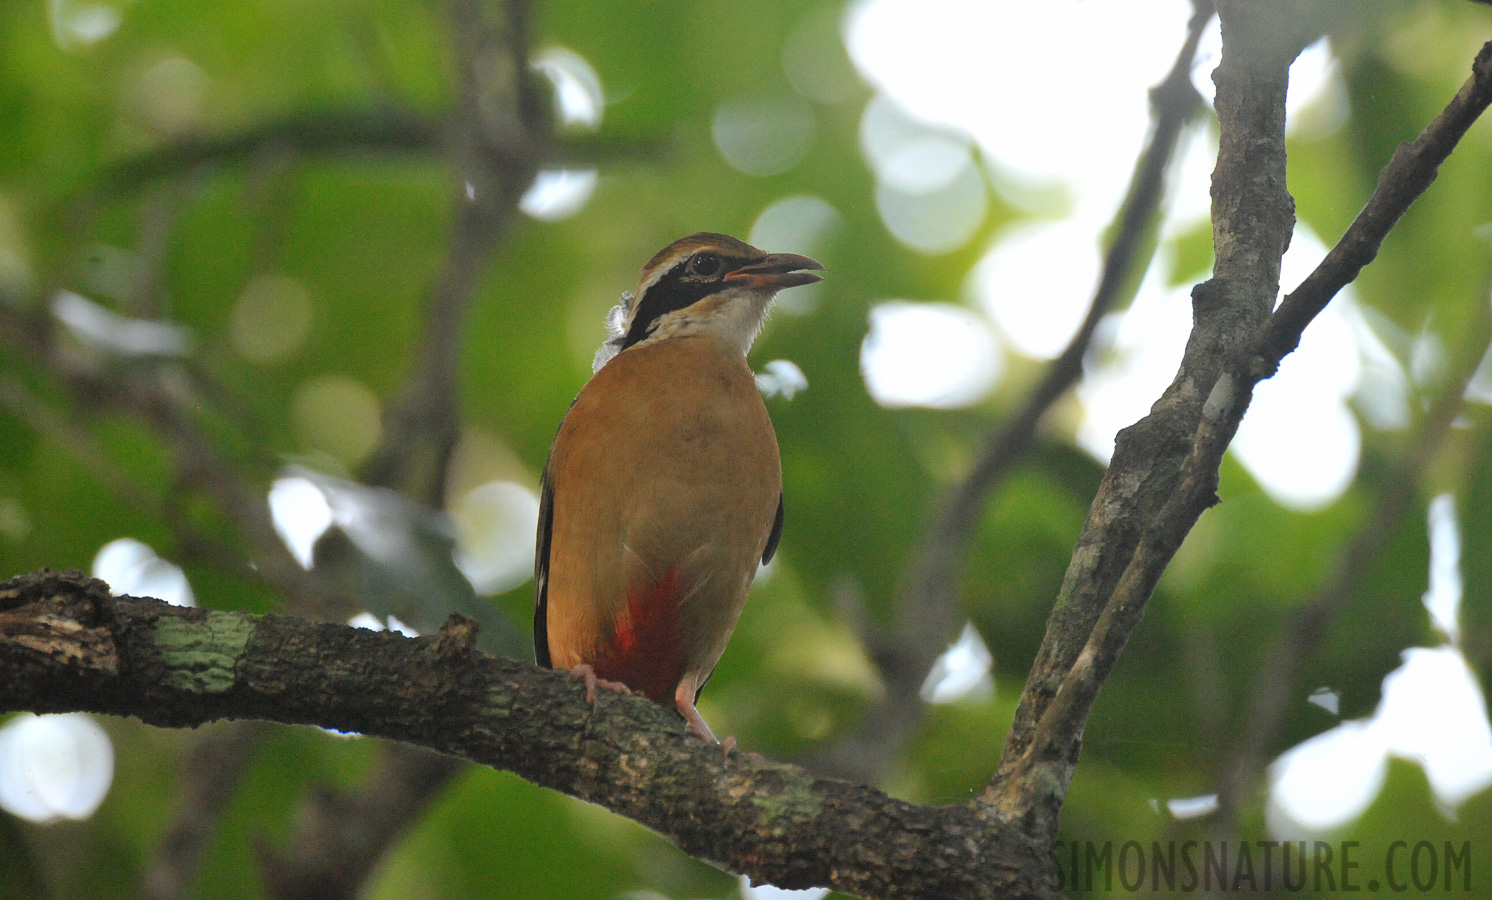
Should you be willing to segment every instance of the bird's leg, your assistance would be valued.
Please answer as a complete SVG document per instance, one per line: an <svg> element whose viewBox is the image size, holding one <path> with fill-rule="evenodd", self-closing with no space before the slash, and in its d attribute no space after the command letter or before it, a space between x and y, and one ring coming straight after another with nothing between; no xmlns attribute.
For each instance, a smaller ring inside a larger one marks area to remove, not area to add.
<svg viewBox="0 0 1492 900"><path fill-rule="evenodd" d="M694 676L686 675L676 690L675 697L676 708L688 723L692 731L698 736L707 741L721 746L724 757L729 757L735 748L737 743L735 737L727 737L723 742L716 738L695 707L694 699L698 692L699 687Z"/></svg>
<svg viewBox="0 0 1492 900"><path fill-rule="evenodd" d="M596 698L596 690L598 686L622 694L631 694L630 690L624 683L601 679L590 665L582 663L568 670L571 677L584 683L586 687L586 697L588 702L595 706Z"/></svg>

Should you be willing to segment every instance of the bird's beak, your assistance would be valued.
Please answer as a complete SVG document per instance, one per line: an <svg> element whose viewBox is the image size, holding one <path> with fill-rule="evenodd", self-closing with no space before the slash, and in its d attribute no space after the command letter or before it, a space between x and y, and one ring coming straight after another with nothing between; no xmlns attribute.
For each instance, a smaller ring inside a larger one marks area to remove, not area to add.
<svg viewBox="0 0 1492 900"><path fill-rule="evenodd" d="M800 255L783 253L769 255L729 273L724 279L729 283L747 286L758 289L775 291L791 287L805 285L820 281L822 277L808 270L823 271L824 267L813 259Z"/></svg>

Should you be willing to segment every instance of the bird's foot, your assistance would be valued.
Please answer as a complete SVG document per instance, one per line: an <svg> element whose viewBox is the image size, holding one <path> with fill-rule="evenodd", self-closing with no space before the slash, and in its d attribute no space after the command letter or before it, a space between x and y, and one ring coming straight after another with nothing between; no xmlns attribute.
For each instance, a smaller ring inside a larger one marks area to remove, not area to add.
<svg viewBox="0 0 1492 900"><path fill-rule="evenodd" d="M696 712L695 719L689 722L691 730L698 736L707 741L718 745L722 752L722 760L728 759L737 748L737 739L733 736L728 736L723 740L717 740Z"/></svg>
<svg viewBox="0 0 1492 900"><path fill-rule="evenodd" d="M596 701L596 689L600 687L621 694L630 694L631 690L623 683L600 678L589 664L580 664L568 670L571 677L585 684L587 702L595 706Z"/></svg>
<svg viewBox="0 0 1492 900"><path fill-rule="evenodd" d="M719 745L723 754L722 759L728 758L738 745L735 737L727 737L723 742L716 738L695 707L692 700L698 689L687 678L677 690L675 697L676 707L694 733L707 742Z"/></svg>

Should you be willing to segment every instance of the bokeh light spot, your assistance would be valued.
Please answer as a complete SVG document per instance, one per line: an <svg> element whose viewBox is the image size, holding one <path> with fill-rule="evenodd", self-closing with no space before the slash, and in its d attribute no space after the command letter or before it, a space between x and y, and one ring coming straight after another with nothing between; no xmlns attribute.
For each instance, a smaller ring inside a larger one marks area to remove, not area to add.
<svg viewBox="0 0 1492 900"><path fill-rule="evenodd" d="M594 130L601 124L604 108L604 94L600 77L586 59L569 48L554 46L537 53L532 63L534 68L544 74L554 86L556 109L562 125Z"/></svg>
<svg viewBox="0 0 1492 900"><path fill-rule="evenodd" d="M309 335L313 316L313 305L309 292L299 280L280 275L260 275L251 280L233 307L228 324L228 335L230 343L239 355L250 362L265 364L283 361L298 352Z"/></svg>
<svg viewBox="0 0 1492 900"><path fill-rule="evenodd" d="M277 478L272 485L268 497L273 524L277 532L300 565L306 569L312 568L315 543L334 522L334 513L324 492L309 480L298 476Z"/></svg>
<svg viewBox="0 0 1492 900"><path fill-rule="evenodd" d="M1492 784L1492 726L1478 678L1454 642L1459 634L1461 536L1452 495L1442 495L1432 500L1427 513L1430 536L1430 588L1423 600L1431 621L1451 642L1434 648L1414 647L1403 652L1403 664L1384 678L1381 699L1372 719L1344 723L1284 753L1271 768L1271 792L1267 812L1271 832L1282 838L1294 838L1300 831L1320 833L1351 821L1364 811L1381 788L1389 754L1420 763L1436 799L1450 811Z"/></svg>
<svg viewBox="0 0 1492 900"><path fill-rule="evenodd" d="M152 597L177 606L195 607L194 595L184 573L178 566L157 556L151 547L133 538L121 538L105 544L96 555L92 565L92 575L108 583L115 594Z"/></svg>
<svg viewBox="0 0 1492 900"><path fill-rule="evenodd" d="M810 255L816 253L823 242L842 222L842 217L825 199L812 195L794 195L778 199L761 212L751 229L748 240L751 244L770 252L787 251Z"/></svg>
<svg viewBox="0 0 1492 900"><path fill-rule="evenodd" d="M924 254L938 254L951 252L964 246L974 237L987 215L988 201L983 178L974 166L968 165L959 171L952 181L943 188L918 194L903 192L886 182L878 183L875 196L877 209L889 231L902 243Z"/></svg>
<svg viewBox="0 0 1492 900"><path fill-rule="evenodd" d="M456 563L479 594L494 594L504 592L525 583L532 575L540 500L531 489L510 481L494 481L475 488L460 499L451 511L457 537Z"/></svg>
<svg viewBox="0 0 1492 900"><path fill-rule="evenodd" d="M820 900L831 892L829 888L812 888L796 890L784 889L767 884L753 885L747 875L741 875L739 883L742 900Z"/></svg>
<svg viewBox="0 0 1492 900"><path fill-rule="evenodd" d="M832 6L816 10L797 22L785 38L782 49L782 69L793 89L806 98L827 104L839 103L854 99L864 89L848 57L840 31L841 9Z"/></svg>
<svg viewBox="0 0 1492 900"><path fill-rule="evenodd" d="M988 198L983 178L974 163L966 141L949 131L932 128L908 116L895 102L879 94L868 103L859 127L862 148L877 177L876 206L888 230L899 240L918 251L930 254L949 252L963 246L974 236L988 213Z"/></svg>
<svg viewBox="0 0 1492 900"><path fill-rule="evenodd" d="M755 378L758 389L765 398L781 397L786 400L791 400L799 392L808 388L808 380L800 367L790 360L776 359L768 362L764 367L764 372L756 373Z"/></svg>
<svg viewBox="0 0 1492 900"><path fill-rule="evenodd" d="M775 200L758 216L750 231L748 242L770 252L791 252L817 257L827 241L843 224L843 219L836 209L824 199L813 195L792 195ZM773 307L795 315L804 315L815 310L823 283L819 282L779 293Z"/></svg>
<svg viewBox="0 0 1492 900"><path fill-rule="evenodd" d="M737 100L722 104L715 113L712 131L716 145L725 160L737 170L753 176L768 176L786 171L802 160L811 145L816 128L813 112L806 102L794 94L781 97Z"/></svg>
<svg viewBox="0 0 1492 900"><path fill-rule="evenodd" d="M52 304L52 312L81 342L95 349L125 356L186 356L195 349L194 335L184 327L167 322L134 318L121 315L79 294L64 290L55 293Z"/></svg>
<svg viewBox="0 0 1492 900"><path fill-rule="evenodd" d="M12 497L0 496L0 535L14 542L20 543L32 532L32 522L25 506L20 500Z"/></svg>
<svg viewBox="0 0 1492 900"><path fill-rule="evenodd" d="M345 375L329 374L316 376L306 381L296 390L291 402L291 421L296 434L303 446L327 452L351 468L373 449L381 435L381 408L378 398L362 383Z"/></svg>
<svg viewBox="0 0 1492 900"><path fill-rule="evenodd" d="M112 743L102 728L87 715L79 713L39 716L24 712L0 728L0 809L35 823L48 823L63 819L82 820L92 816L107 795L115 768Z"/></svg>
<svg viewBox="0 0 1492 900"><path fill-rule="evenodd" d="M957 641L938 657L925 680L920 692L923 700L933 704L948 704L967 698L986 698L994 696L994 684L990 674L992 655L972 622L967 622Z"/></svg>
<svg viewBox="0 0 1492 900"><path fill-rule="evenodd" d="M145 72L138 81L131 105L133 110L140 120L165 135L179 136L195 130L203 113L211 87L211 80L201 68L187 59L175 57L160 62Z"/></svg>
<svg viewBox="0 0 1492 900"><path fill-rule="evenodd" d="M1017 351L1035 359L1051 359L1059 355L1075 334L1088 310L1099 276L1100 262L1094 226L1078 218L1053 222L1024 225L1001 234L990 251L979 262L972 276L973 291L1003 335Z"/></svg>
<svg viewBox="0 0 1492 900"><path fill-rule="evenodd" d="M1351 483L1360 453L1361 439L1356 419L1340 398L1300 392L1300 380L1262 382L1230 449L1272 498L1286 507L1304 511L1318 510L1334 501Z"/></svg>
<svg viewBox="0 0 1492 900"><path fill-rule="evenodd" d="M1217 794L1208 794L1193 797L1173 798L1166 801L1166 806L1172 817L1178 820L1184 820L1212 814L1219 809L1219 798Z"/></svg>
<svg viewBox="0 0 1492 900"><path fill-rule="evenodd" d="M984 320L974 311L953 304L888 301L871 308L870 328L861 348L861 370L871 396L884 407L914 406L952 408L970 405L986 395L995 386L1003 370L1003 360L997 343Z"/></svg>
<svg viewBox="0 0 1492 900"><path fill-rule="evenodd" d="M1463 587L1460 568L1461 537L1454 496L1450 494L1440 494L1432 500L1428 509L1428 526L1430 545L1429 586L1422 599L1433 625L1454 645L1459 639L1459 612L1463 594Z"/></svg>
<svg viewBox="0 0 1492 900"><path fill-rule="evenodd" d="M1350 484L1356 472L1361 448L1360 426L1347 403L1361 385L1362 361L1356 332L1346 312L1355 305L1355 294L1347 288L1305 329L1298 349L1284 359L1277 374L1259 384L1230 450L1275 501L1293 509L1316 510L1334 502ZM1281 282L1288 290L1303 281L1327 251L1325 246L1305 225L1298 225L1282 264Z"/></svg>
<svg viewBox="0 0 1492 900"><path fill-rule="evenodd" d="M533 183L520 200L519 209L527 215L541 221L558 221L574 215L582 210L594 192L598 182L598 171L593 169L556 169L539 171Z"/></svg>
<svg viewBox="0 0 1492 900"><path fill-rule="evenodd" d="M1302 828L1309 833L1320 833L1350 821L1365 811L1379 791L1386 776L1386 748L1380 732L1364 722L1345 722L1285 752L1270 768L1270 796L1265 810L1271 833L1283 839L1296 838Z"/></svg>
<svg viewBox="0 0 1492 900"><path fill-rule="evenodd" d="M1007 170L1031 181L1060 180L1071 184L1078 194L1100 196L1112 208L1146 132L1148 89L1162 78L1181 40L1189 8L1179 0L1143 4L1054 0L1036 4L985 0L866 0L850 7L844 32L849 54L863 76L920 121L951 127L971 136ZM1053 42L1032 37L1061 35L1061 52L1053 52Z"/></svg>
<svg viewBox="0 0 1492 900"><path fill-rule="evenodd" d="M31 251L20 212L14 201L0 192L0 302L28 297L35 286L36 279L31 260Z"/></svg>
<svg viewBox="0 0 1492 900"><path fill-rule="evenodd" d="M122 12L116 5L75 0L48 0L47 9L54 41L59 48L65 51L73 51L100 42L115 33L122 20Z"/></svg>
<svg viewBox="0 0 1492 900"><path fill-rule="evenodd" d="M1090 364L1076 390L1084 412L1076 433L1077 443L1101 462L1107 462L1112 454L1116 432L1143 417L1171 380L1178 368L1191 324L1190 298L1187 289L1166 289L1157 274L1158 267L1152 265L1128 311L1104 317L1094 344L1109 351Z"/></svg>

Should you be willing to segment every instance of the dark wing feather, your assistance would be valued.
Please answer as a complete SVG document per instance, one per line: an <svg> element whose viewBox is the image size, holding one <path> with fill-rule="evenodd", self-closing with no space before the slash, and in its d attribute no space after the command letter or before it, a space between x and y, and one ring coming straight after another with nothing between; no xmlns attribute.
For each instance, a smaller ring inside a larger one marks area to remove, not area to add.
<svg viewBox="0 0 1492 900"><path fill-rule="evenodd" d="M547 586L553 517L554 488L547 464L541 478L540 505L535 560L535 589L534 638L535 658L538 665L548 668L552 666L547 637Z"/></svg>
<svg viewBox="0 0 1492 900"><path fill-rule="evenodd" d="M773 524L762 558L763 565L769 563L775 554L782 534L784 523L784 507L781 492Z"/></svg>

